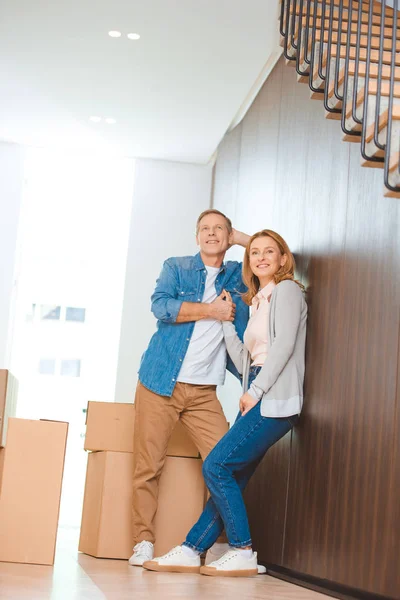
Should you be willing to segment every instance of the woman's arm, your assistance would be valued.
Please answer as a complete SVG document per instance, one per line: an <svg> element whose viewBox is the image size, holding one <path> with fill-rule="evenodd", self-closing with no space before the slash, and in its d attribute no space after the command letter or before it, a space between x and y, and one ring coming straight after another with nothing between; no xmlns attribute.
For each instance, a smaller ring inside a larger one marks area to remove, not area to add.
<svg viewBox="0 0 400 600"><path fill-rule="evenodd" d="M275 337L268 351L267 357L261 370L250 387L249 392L252 397L260 399L264 393L268 391L277 380L294 350L296 340L301 318L302 307L304 302L303 295L299 287L295 282L289 281L284 281L276 287L275 327Z"/></svg>
<svg viewBox="0 0 400 600"><path fill-rule="evenodd" d="M236 368L240 375L244 374L243 373L243 367L244 345L241 341L237 334L234 326L232 322L226 321L222 322L224 336L227 349L229 355Z"/></svg>

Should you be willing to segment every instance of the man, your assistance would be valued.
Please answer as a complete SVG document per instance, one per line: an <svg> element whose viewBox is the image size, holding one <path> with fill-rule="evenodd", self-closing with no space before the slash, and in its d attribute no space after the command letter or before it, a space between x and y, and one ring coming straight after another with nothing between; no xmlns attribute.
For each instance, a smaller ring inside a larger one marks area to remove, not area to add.
<svg viewBox="0 0 400 600"><path fill-rule="evenodd" d="M179 418L196 444L203 460L229 428L221 406L216 395L216 386L224 383L226 367L237 375L236 369L227 357L221 320L234 321L238 335L242 337L248 321L248 309L239 295L246 290L241 278L241 264L235 261L223 262L227 249L234 244L245 246L250 237L233 229L231 222L222 212L210 209L199 215L195 236L201 251L194 256L171 258L165 261L152 298L152 311L158 320L156 332L142 358L135 400L135 421L133 499L134 552L128 563L138 566L153 558L154 520L157 511L158 483L165 460L168 441ZM230 292L233 301L223 299L225 290Z"/></svg>

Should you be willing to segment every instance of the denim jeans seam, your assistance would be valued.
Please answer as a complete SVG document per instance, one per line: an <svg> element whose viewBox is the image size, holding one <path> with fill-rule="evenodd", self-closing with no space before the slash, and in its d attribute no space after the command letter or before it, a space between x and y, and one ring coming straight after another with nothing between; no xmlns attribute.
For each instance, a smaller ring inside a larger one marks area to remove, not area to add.
<svg viewBox="0 0 400 600"><path fill-rule="evenodd" d="M201 548L199 548L199 545L204 539L208 533L220 516L219 514L215 516L214 516L212 520L209 524L208 526L198 539L197 539L195 548L200 550L203 551L205 550Z"/></svg>
<svg viewBox="0 0 400 600"><path fill-rule="evenodd" d="M189 542L185 540L182 544L182 546L185 546L190 548L198 552L202 553L206 550L203 548L198 547L190 542Z"/></svg>
<svg viewBox="0 0 400 600"><path fill-rule="evenodd" d="M237 539L240 536L238 536L231 510L222 484L220 475L223 467L224 467L226 462L229 458L245 440L247 440L249 436L251 436L255 430L261 426L263 418L260 414L260 419L245 436L242 437L240 441L231 451L226 457L220 466L218 475L219 487L224 498L225 503L227 508L227 513L229 513L229 522ZM239 542L240 544L249 545L244 542Z"/></svg>
<svg viewBox="0 0 400 600"><path fill-rule="evenodd" d="M224 463L223 462L220 466L219 470L218 475L219 486L222 494L223 495L225 504L226 504L229 521L229 525L233 530L234 535L238 538L236 528L234 523L234 519L232 518L232 514L226 495L224 491L223 486L221 483L221 479L220 475L222 470L222 467Z"/></svg>
<svg viewBox="0 0 400 600"><path fill-rule="evenodd" d="M235 543L230 543L229 541L229 545L236 548L241 548L245 546L251 546L252 544L252 540L250 537L250 539L243 542Z"/></svg>

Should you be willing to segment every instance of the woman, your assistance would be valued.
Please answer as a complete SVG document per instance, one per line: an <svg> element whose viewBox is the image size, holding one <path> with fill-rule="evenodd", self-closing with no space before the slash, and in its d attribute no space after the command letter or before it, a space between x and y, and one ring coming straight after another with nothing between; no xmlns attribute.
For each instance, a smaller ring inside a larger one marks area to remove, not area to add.
<svg viewBox="0 0 400 600"><path fill-rule="evenodd" d="M190 531L182 546L178 546L163 556L143 564L146 569L159 571L194 572L214 576L251 576L257 574L257 556L252 550L250 532L242 492L267 450L290 430L296 422L302 409L307 309L303 294L303 286L294 280L295 260L283 238L272 230L264 230L251 237L246 249L243 267L243 279L249 290L243 298L251 307L251 316L244 335L244 344L239 340L232 322L224 322L223 327L227 350L243 379L243 394L240 399L240 412L234 425L209 454L203 465L203 474L211 495L200 518ZM214 544L224 528L231 548L220 558L200 569L200 555ZM231 302L230 294L225 291L226 301Z"/></svg>

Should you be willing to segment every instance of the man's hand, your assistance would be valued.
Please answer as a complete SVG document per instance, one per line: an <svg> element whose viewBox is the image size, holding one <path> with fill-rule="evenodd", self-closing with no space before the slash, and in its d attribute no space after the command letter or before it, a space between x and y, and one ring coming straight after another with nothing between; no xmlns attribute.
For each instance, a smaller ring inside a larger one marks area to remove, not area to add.
<svg viewBox="0 0 400 600"><path fill-rule="evenodd" d="M250 394L246 392L246 393L241 396L239 405L240 411L242 415L243 416L249 412L259 401L253 398Z"/></svg>
<svg viewBox="0 0 400 600"><path fill-rule="evenodd" d="M235 317L236 306L233 302L229 292L223 290L219 297L216 298L213 302L209 304L210 310L210 317L222 321L233 321Z"/></svg>

